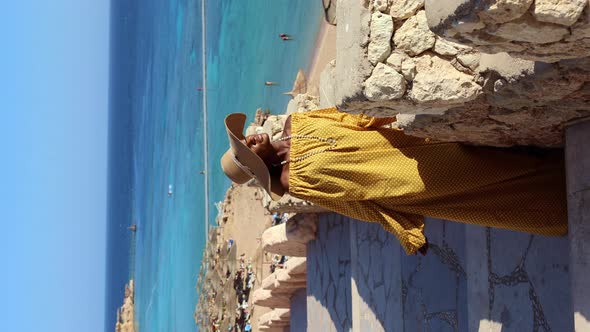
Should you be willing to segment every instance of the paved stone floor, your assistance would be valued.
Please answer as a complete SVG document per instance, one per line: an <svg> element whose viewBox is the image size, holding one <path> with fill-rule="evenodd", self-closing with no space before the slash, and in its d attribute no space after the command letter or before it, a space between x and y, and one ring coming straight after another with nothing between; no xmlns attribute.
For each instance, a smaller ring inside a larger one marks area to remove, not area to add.
<svg viewBox="0 0 590 332"><path fill-rule="evenodd" d="M307 293L308 331L474 331L480 329L494 331L572 331L571 299L568 269L569 263L568 241L566 237L545 237L431 219L427 220L426 233L430 243L429 253L425 256L406 256L394 236L382 230L379 225L362 222L334 214L324 214L320 219L317 239L308 245L308 280Z"/></svg>

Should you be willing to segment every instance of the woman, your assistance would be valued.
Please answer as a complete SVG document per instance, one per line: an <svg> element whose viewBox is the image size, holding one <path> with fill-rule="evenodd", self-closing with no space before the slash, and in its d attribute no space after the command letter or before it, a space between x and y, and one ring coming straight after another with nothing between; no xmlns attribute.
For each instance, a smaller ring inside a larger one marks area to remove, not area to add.
<svg viewBox="0 0 590 332"><path fill-rule="evenodd" d="M225 121L230 147L221 160L223 171L235 183L244 183L254 177L275 200L287 192L294 196L356 219L378 223L397 237L408 254L425 253L428 247L424 233L424 216L546 235L562 235L567 233L567 216L563 159L554 151L534 155L507 149L466 146L457 143L437 142L405 135L402 131L381 127L396 119L346 114L332 108L310 112L293 114L287 121L281 138L273 143L265 133L244 137L242 133L246 118L244 114L237 113L229 115Z"/></svg>

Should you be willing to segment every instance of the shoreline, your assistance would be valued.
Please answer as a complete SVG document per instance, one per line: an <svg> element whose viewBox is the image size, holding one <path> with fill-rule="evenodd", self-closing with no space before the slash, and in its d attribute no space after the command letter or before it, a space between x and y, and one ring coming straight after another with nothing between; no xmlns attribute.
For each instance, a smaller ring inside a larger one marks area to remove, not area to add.
<svg viewBox="0 0 590 332"><path fill-rule="evenodd" d="M336 58L336 26L330 25L322 17L322 22L315 41L314 48L308 70L306 73L308 82L308 93L319 96L319 86L321 74L326 65Z"/></svg>
<svg viewBox="0 0 590 332"><path fill-rule="evenodd" d="M271 214L263 205L264 196L263 189L247 184L231 185L227 190L223 203L222 212L216 223L218 227L207 238L202 269L197 287L201 291L206 290L206 294L201 294L194 315L196 325L205 328L211 323L225 329L228 323L233 322L235 307L240 304L236 299L236 292L232 286L237 274L246 271L243 266L251 266L255 281L251 290L253 292L259 288L263 279L270 275L270 266L273 255L264 253L260 245L260 239L263 232L271 226ZM307 78L307 94L319 96L319 84L322 71L336 56L336 26L330 25L323 18L309 60L309 67L305 73ZM258 330L258 319L273 309L263 306L257 306L246 300L249 305L245 311L253 330ZM226 249L231 239L231 249Z"/></svg>

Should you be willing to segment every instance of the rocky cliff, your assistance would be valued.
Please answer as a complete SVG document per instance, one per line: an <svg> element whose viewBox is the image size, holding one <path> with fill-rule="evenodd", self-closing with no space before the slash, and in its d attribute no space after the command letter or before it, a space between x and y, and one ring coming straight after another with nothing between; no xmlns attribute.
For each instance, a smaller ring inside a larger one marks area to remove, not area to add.
<svg viewBox="0 0 590 332"><path fill-rule="evenodd" d="M117 322L115 328L115 332L135 332L134 305L134 281L130 279L129 283L125 287L125 295L124 299L123 304L120 308L117 313Z"/></svg>

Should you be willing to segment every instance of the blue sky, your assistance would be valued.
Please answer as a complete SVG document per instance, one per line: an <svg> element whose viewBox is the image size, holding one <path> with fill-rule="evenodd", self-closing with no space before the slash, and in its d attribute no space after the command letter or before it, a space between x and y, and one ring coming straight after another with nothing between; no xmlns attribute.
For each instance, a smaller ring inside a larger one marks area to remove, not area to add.
<svg viewBox="0 0 590 332"><path fill-rule="evenodd" d="M1 163L0 216L1 220L0 245L0 331L104 331L107 144L109 27L109 0L20 0L3 2L0 23L0 40L2 44L0 55L0 149Z"/></svg>

